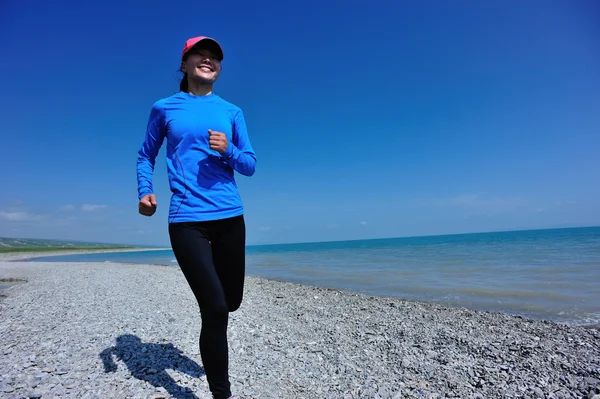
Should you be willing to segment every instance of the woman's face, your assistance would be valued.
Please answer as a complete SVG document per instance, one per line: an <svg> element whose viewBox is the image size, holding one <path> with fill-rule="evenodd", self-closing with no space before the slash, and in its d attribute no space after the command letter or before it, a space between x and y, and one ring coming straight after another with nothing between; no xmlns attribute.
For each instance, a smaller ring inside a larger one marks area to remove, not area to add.
<svg viewBox="0 0 600 399"><path fill-rule="evenodd" d="M212 50L201 48L193 49L188 52L186 60L182 62L182 71L188 74L189 79L198 80L204 83L214 83L218 78L221 71L221 62Z"/></svg>

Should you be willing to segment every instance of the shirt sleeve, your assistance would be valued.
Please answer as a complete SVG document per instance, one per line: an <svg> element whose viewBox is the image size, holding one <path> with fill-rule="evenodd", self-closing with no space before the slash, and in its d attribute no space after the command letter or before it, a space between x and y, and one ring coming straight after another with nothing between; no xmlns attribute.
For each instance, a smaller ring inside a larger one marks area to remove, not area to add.
<svg viewBox="0 0 600 399"><path fill-rule="evenodd" d="M226 163L236 171L246 176L251 176L254 174L256 165L256 155L251 145L248 135L245 119L242 111L238 110L234 118L232 140L229 144L226 150L222 155Z"/></svg>
<svg viewBox="0 0 600 399"><path fill-rule="evenodd" d="M140 199L146 195L154 193L152 180L156 158L164 140L165 136L165 120L164 109L158 104L154 104L151 110L147 126L146 135L141 147L138 152L137 165L138 198Z"/></svg>

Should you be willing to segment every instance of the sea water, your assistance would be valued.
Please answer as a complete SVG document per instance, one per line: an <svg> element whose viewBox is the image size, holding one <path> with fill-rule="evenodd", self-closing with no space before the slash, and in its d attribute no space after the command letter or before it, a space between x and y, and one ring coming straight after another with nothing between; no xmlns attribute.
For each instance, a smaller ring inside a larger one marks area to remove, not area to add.
<svg viewBox="0 0 600 399"><path fill-rule="evenodd" d="M528 317L582 325L600 324L600 227L520 231L330 242L253 246L247 246L247 271L249 275L332 288L371 295L392 297L457 306L478 310L496 311ZM37 258L46 261L119 262L178 266L172 251L150 251L77 255Z"/></svg>

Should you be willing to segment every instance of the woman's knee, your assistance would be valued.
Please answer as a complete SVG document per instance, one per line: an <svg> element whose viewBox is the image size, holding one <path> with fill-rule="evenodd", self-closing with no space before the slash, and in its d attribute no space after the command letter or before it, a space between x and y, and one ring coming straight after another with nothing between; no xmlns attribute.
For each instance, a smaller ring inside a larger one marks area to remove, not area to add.
<svg viewBox="0 0 600 399"><path fill-rule="evenodd" d="M222 325L227 324L229 310L227 304L223 304L219 306L214 306L208 309L201 309L201 316L203 325L219 326Z"/></svg>
<svg viewBox="0 0 600 399"><path fill-rule="evenodd" d="M238 294L240 295L237 295L233 298L228 298L228 311L230 312L234 312L240 308L242 301L242 294Z"/></svg>

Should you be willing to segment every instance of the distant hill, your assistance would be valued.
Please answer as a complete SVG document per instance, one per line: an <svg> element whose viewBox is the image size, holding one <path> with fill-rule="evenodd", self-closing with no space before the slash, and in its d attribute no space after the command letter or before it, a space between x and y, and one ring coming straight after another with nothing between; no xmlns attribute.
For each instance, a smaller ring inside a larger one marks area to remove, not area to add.
<svg viewBox="0 0 600 399"><path fill-rule="evenodd" d="M134 246L121 244L107 243L101 243L67 240L32 239L28 238L14 238L0 237L0 247L67 247L65 248L74 247L132 247Z"/></svg>
<svg viewBox="0 0 600 399"><path fill-rule="evenodd" d="M124 249L137 248L137 246L119 244L103 243L87 242L71 240L56 240L42 239L14 238L0 237L0 253L21 252L40 252L64 250L89 250L112 249Z"/></svg>

